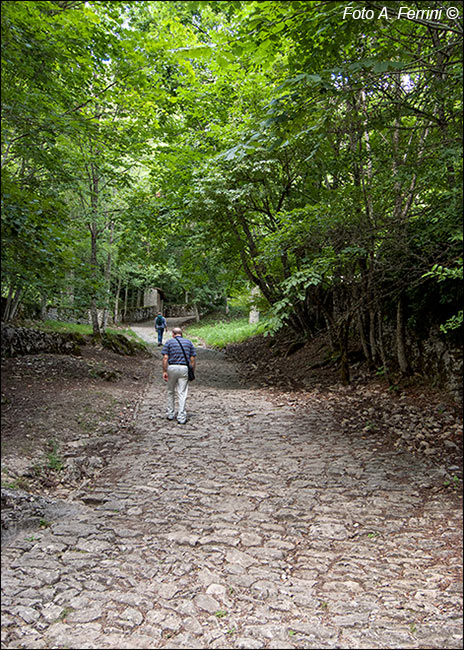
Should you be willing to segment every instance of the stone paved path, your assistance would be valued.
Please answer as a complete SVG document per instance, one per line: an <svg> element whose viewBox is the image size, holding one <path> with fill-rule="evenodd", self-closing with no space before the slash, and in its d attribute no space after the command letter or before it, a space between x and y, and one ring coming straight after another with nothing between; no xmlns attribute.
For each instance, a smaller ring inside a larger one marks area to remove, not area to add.
<svg viewBox="0 0 464 650"><path fill-rule="evenodd" d="M303 413L271 400L266 391L252 391L241 386L232 367L219 353L200 349L196 381L191 386L188 407L190 419L184 427L164 419L165 388L158 359L154 377L138 409L135 434L90 487L76 496L73 514L55 520L49 528L12 539L2 553L2 648L462 648L462 584L458 582L460 573L462 514L458 500L448 493L431 489L442 481L440 473L425 463L402 453L381 452L372 438L343 437L320 404Z"/></svg>

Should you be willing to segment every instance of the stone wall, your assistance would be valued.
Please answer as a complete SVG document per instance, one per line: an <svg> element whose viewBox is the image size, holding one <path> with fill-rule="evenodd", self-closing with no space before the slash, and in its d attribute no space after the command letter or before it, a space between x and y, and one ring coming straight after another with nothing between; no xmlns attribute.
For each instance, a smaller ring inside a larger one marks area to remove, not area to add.
<svg viewBox="0 0 464 650"><path fill-rule="evenodd" d="M82 324L90 324L91 322L90 312L85 309L79 309L71 307L47 307L47 319L52 320Z"/></svg>
<svg viewBox="0 0 464 650"><path fill-rule="evenodd" d="M431 330L427 339L419 340L407 336L406 345L408 360L413 373L423 377L433 385L449 393L456 401L461 401L463 396L463 351L461 347L454 347L441 336L438 331ZM396 353L396 332L392 326L384 330L384 345L390 361L395 367L397 362Z"/></svg>
<svg viewBox="0 0 464 650"><path fill-rule="evenodd" d="M456 400L461 401L463 396L463 352L462 348L452 348L445 343L442 339L432 334L428 339L410 345L411 366L424 377L430 378L437 387L442 388L453 395Z"/></svg>
<svg viewBox="0 0 464 650"><path fill-rule="evenodd" d="M85 338L78 334L46 332L39 330L13 326L8 324L2 324L1 333L1 354L2 358L6 358L39 353L80 354L80 345L85 345Z"/></svg>
<svg viewBox="0 0 464 650"><path fill-rule="evenodd" d="M47 319L82 324L92 324L90 311L84 310L80 310L73 308L65 308L51 307L47 309ZM127 310L125 317L120 313L116 322L140 322L153 319L160 310L157 305L131 308ZM110 325L115 323L112 313L107 313L107 323ZM99 309L98 312L99 323L101 324L103 316L103 310Z"/></svg>
<svg viewBox="0 0 464 650"><path fill-rule="evenodd" d="M147 307L139 307L128 310L122 319L122 322L141 322L154 319L159 310L156 306L149 306Z"/></svg>
<svg viewBox="0 0 464 650"><path fill-rule="evenodd" d="M81 355L80 346L96 343L121 355L133 355L139 353L145 354L149 352L145 344L130 339L123 334L105 332L95 340L92 336L85 337L77 333L68 333L46 332L39 329L17 326L10 324L2 324L1 335L1 358L8 358L26 355L33 355L45 353ZM111 375L105 374L104 379L111 379Z"/></svg>
<svg viewBox="0 0 464 650"><path fill-rule="evenodd" d="M196 314L194 306L187 304L172 304L167 306L166 306L164 315L171 318L188 317L194 317Z"/></svg>

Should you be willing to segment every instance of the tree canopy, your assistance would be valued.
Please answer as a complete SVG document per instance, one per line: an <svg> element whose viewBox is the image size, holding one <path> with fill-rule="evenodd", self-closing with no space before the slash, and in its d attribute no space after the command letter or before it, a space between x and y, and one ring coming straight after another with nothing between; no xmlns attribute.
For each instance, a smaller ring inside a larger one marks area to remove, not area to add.
<svg viewBox="0 0 464 650"><path fill-rule="evenodd" d="M388 369L389 331L394 331L396 360L402 372L408 373L407 335L426 338L435 327L446 337L456 337L462 329L462 21L451 2L431 2L428 12L420 11L416 2L352 2L284 1L124 2L42 1L2 2L2 206L4 319L13 318L20 305L70 304L91 310L95 332L101 329L97 310L113 315L122 293L160 285L172 302L184 300L186 292L203 311L222 303L226 296L257 286L270 331L287 326L306 339L324 331L345 360L349 337L355 336L368 363Z"/></svg>

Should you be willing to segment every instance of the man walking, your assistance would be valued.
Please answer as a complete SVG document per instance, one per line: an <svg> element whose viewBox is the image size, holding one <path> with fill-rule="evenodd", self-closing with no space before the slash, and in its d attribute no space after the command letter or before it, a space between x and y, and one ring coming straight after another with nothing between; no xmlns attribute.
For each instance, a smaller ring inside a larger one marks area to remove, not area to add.
<svg viewBox="0 0 464 650"><path fill-rule="evenodd" d="M167 326L166 321L161 312L159 312L155 320L155 329L157 330L158 336L158 346L162 345L163 334L166 327Z"/></svg>
<svg viewBox="0 0 464 650"><path fill-rule="evenodd" d="M188 392L188 364L195 370L196 354L194 346L190 340L182 337L182 328L175 327L172 331L172 338L165 343L162 350L163 360L163 378L167 383L168 392L167 409L167 418L172 421L175 416L175 392L177 392L178 404L177 421L181 424L185 424L187 420L186 403Z"/></svg>

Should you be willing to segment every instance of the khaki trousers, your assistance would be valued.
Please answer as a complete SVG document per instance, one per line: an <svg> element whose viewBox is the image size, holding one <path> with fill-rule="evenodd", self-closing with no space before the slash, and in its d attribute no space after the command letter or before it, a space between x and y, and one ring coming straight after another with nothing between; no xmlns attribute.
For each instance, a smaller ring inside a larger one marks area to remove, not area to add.
<svg viewBox="0 0 464 650"><path fill-rule="evenodd" d="M167 386L168 390L167 411L167 417L171 419L175 418L175 395L177 392L178 404L177 420L181 423L185 423L187 416L185 407L188 394L188 369L186 365L168 365L167 371L168 375L168 379Z"/></svg>

